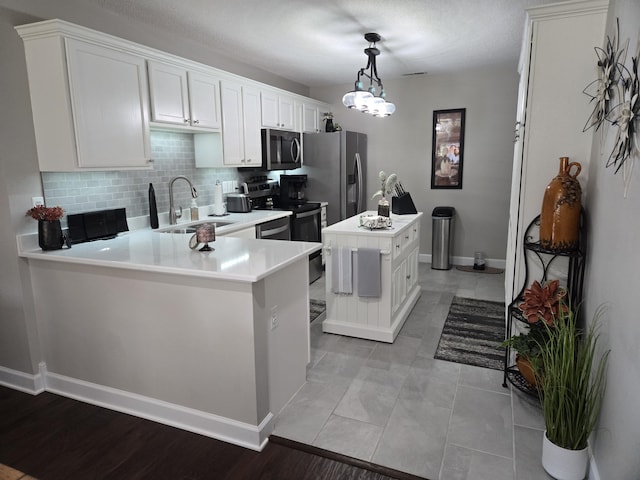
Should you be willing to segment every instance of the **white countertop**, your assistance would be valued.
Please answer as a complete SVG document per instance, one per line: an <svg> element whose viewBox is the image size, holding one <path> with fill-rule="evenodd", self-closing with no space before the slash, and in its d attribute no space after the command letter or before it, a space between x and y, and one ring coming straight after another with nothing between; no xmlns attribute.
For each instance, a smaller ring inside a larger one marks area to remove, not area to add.
<svg viewBox="0 0 640 480"><path fill-rule="evenodd" d="M396 235L404 229L414 220L422 216L422 211L415 214L402 215L390 214L392 224L390 228L382 229L370 229L360 226L360 215L377 215L377 212L371 211L367 211L346 219L323 229L323 233L353 234L377 236L392 237Z"/></svg>
<svg viewBox="0 0 640 480"><path fill-rule="evenodd" d="M43 252L37 245L37 234L18 236L19 256L25 258L97 266L221 279L243 282L255 282L321 248L321 243L250 239L222 236L266 221L289 216L292 212L270 211L254 211L247 213L238 213L220 217L205 217L196 222L185 222L172 226L163 224L158 231L147 228L121 233L115 239L101 240L72 245L72 248ZM196 223L216 222L216 220L238 222L216 229L216 240L210 244L214 251L202 252L189 249L189 240L193 234L161 233L165 229L187 226Z"/></svg>

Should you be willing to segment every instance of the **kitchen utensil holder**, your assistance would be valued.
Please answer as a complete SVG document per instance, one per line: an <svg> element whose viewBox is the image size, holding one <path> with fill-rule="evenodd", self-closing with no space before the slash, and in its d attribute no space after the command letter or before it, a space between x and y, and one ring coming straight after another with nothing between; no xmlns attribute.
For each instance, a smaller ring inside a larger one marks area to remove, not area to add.
<svg viewBox="0 0 640 480"><path fill-rule="evenodd" d="M392 196L392 213L401 215L408 214L416 214L417 212L416 208L409 193L407 192L398 196Z"/></svg>

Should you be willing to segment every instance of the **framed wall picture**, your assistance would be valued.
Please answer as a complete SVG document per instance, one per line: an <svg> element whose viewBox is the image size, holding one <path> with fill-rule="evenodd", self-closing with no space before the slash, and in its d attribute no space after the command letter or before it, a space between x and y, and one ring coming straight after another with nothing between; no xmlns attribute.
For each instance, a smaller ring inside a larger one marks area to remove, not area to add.
<svg viewBox="0 0 640 480"><path fill-rule="evenodd" d="M462 189L465 118L466 109L437 110L433 112L432 163L431 168L431 189Z"/></svg>

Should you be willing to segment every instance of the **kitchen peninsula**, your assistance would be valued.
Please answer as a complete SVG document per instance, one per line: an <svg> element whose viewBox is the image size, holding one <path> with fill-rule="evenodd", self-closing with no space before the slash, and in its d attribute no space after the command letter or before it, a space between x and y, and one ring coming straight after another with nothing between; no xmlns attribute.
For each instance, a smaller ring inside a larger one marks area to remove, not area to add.
<svg viewBox="0 0 640 480"><path fill-rule="evenodd" d="M306 380L306 366L309 360L308 255L320 249L322 244L239 238L231 235L253 223L286 215L290 212L256 212L248 215L253 221L221 227L211 253L189 249L190 234L168 233L143 229L125 233L111 239L78 244L69 249L41 252L34 235L18 237L20 256L26 263L31 283L31 302L37 322L40 357L39 388L164 423L260 451L272 430L274 417Z"/></svg>
<svg viewBox="0 0 640 480"><path fill-rule="evenodd" d="M326 257L326 296L327 314L323 324L323 331L327 332L392 343L395 339L420 295L420 287L418 283L418 257L420 241L420 220L422 212L408 215L391 215L392 227L381 229L369 229L361 226L361 215L354 216L323 229L323 246ZM380 295L375 297L357 295L357 268L358 250L362 248L380 250ZM339 292L332 280L338 278L333 259L340 249L347 249L351 251L352 262L351 275L352 293ZM364 212L362 216L373 216L376 212Z"/></svg>

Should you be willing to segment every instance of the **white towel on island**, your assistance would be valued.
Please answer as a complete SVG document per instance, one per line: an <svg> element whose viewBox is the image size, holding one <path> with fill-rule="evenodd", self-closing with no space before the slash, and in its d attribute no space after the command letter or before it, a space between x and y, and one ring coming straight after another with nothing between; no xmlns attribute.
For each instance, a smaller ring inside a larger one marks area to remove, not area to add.
<svg viewBox="0 0 640 480"><path fill-rule="evenodd" d="M358 248L357 253L357 291L359 297L380 297L381 293L381 251L378 249L362 248Z"/></svg>
<svg viewBox="0 0 640 480"><path fill-rule="evenodd" d="M332 292L338 294L353 294L352 273L352 253L350 247L334 247L331 252L332 262Z"/></svg>

